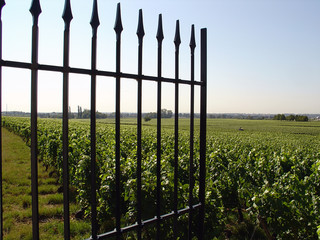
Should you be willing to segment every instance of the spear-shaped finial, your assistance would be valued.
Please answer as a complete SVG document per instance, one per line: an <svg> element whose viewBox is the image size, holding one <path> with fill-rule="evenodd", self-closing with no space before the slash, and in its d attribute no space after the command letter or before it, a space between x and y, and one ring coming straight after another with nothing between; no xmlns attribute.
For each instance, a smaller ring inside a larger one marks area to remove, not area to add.
<svg viewBox="0 0 320 240"><path fill-rule="evenodd" d="M139 10L139 15L138 26L137 31L136 33L139 39L143 38L145 34L144 30L143 19L142 9Z"/></svg>
<svg viewBox="0 0 320 240"><path fill-rule="evenodd" d="M0 11L1 11L3 7L6 3L5 4L5 0L0 0Z"/></svg>
<svg viewBox="0 0 320 240"><path fill-rule="evenodd" d="M38 19L39 16L42 11L41 8L39 0L33 0L29 11L31 11L29 12L33 15L34 19Z"/></svg>
<svg viewBox="0 0 320 240"><path fill-rule="evenodd" d="M175 35L174 42L177 48L181 43L180 32L180 30L179 19L178 21L177 19L176 24L176 30Z"/></svg>
<svg viewBox="0 0 320 240"><path fill-rule="evenodd" d="M158 42L162 42L162 41L164 38L163 31L162 18L162 14L159 14L158 24L158 28L156 37L158 41Z"/></svg>
<svg viewBox="0 0 320 240"><path fill-rule="evenodd" d="M190 43L189 45L192 50L194 50L196 46L195 37L195 32L194 25L192 25L191 28L191 34Z"/></svg>
<svg viewBox="0 0 320 240"><path fill-rule="evenodd" d="M118 3L117 6L116 20L115 21L114 29L117 34L121 33L123 29L121 17L121 14L120 3Z"/></svg>
<svg viewBox="0 0 320 240"><path fill-rule="evenodd" d="M66 24L69 24L73 18L72 12L71 9L70 0L66 0L65 3L64 9L62 17L64 20Z"/></svg>
<svg viewBox="0 0 320 240"><path fill-rule="evenodd" d="M100 24L98 13L98 11L97 0L94 0L93 5L92 14L90 24L91 25L93 29L97 29Z"/></svg>

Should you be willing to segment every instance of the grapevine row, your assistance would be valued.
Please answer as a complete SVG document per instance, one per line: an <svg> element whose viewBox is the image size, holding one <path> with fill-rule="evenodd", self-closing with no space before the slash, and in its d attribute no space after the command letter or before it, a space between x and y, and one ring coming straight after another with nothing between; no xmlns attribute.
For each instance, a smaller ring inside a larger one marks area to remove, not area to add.
<svg viewBox="0 0 320 240"><path fill-rule="evenodd" d="M251 133L239 132L234 134L219 132L214 132L209 134L207 142L206 216L205 225L207 239L222 236L225 231L237 232L230 225L230 214L238 217L240 222L248 221L255 225L254 229L246 229L249 238L254 234L269 239L275 236L279 239L317 239L317 228L320 224L320 144L319 137L311 137L306 141L302 141L289 134L267 133ZM112 230L114 225L115 197L115 163L114 159L115 133L114 126L102 122L97 124L97 141L98 217L102 230ZM69 134L69 140L70 184L77 189L77 199L88 216L90 213L90 129L89 122L83 121L70 121ZM136 128L131 126L122 127L121 152L122 205L123 225L136 222ZM142 175L143 217L145 219L155 216L156 174L156 130L151 127L144 127L142 143ZM62 141L61 120L47 120L39 119L38 125L39 157L45 165L54 167L61 177L62 173ZM164 212L172 209L173 191L173 167L174 141L173 132L169 130L163 132L162 151L162 208ZM184 207L188 205L189 172L188 168L189 150L188 142L189 134L181 130L179 152L179 207ZM28 118L13 118L5 117L1 120L3 126L21 136L30 145L30 124ZM196 184L194 189L196 197L198 192L198 176L199 144L195 137L195 170ZM184 227L188 224L181 224L181 237L188 231ZM187 216L180 218L181 222L187 221ZM152 230L144 232L146 239Z"/></svg>

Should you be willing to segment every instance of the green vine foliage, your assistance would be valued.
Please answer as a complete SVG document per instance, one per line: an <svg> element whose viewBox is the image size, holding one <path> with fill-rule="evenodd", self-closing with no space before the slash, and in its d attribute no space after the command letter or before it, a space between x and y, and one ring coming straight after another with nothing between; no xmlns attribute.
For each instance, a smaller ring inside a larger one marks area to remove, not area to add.
<svg viewBox="0 0 320 240"><path fill-rule="evenodd" d="M206 206L206 215L205 226L207 239L222 238L230 223L229 212L235 212L245 215L256 227L264 225L265 230L278 239L319 239L320 213L320 145L319 136L312 136L301 142L300 136L295 137L289 133L257 132L253 133L239 132L234 134L215 132L208 134L207 143ZM98 218L101 231L113 230L115 221L115 131L113 125L97 123L97 155L96 159L97 169L97 178ZM69 144L70 182L77 190L77 200L90 217L90 124L85 121L70 121L69 132ZM135 223L137 215L136 208L136 157L136 127L122 127L121 138L121 179L122 183L121 208L123 226ZM155 129L144 127L142 135L142 201L143 219L153 218L156 214L156 178L157 146ZM61 179L62 169L62 141L61 120L47 120L39 119L38 132L39 157L45 165L55 167ZM173 210L173 183L174 135L172 129L164 131L162 137L161 181L162 191L162 214ZM179 181L178 186L179 208L187 207L188 203L189 179L189 133L182 131L179 135ZM3 117L2 126L20 135L30 145L30 128L29 119ZM199 137L195 136L194 164L195 174L194 201L197 202L199 186ZM186 239L188 215L184 215L179 218L181 239ZM144 229L143 234L145 239L152 238L154 231L153 227ZM255 228L245 233L249 240L254 232L258 233ZM195 213L194 224L196 229L197 213ZM128 235L128 239L134 239L134 234ZM166 234L170 235L173 230L167 230Z"/></svg>

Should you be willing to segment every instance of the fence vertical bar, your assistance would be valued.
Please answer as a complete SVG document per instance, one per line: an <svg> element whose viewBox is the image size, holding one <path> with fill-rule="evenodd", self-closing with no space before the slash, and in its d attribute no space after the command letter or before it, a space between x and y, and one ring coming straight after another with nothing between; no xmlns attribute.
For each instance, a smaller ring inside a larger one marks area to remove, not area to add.
<svg viewBox="0 0 320 240"><path fill-rule="evenodd" d="M207 118L206 120L207 114L207 28L203 28L201 31L201 70L200 68L201 74L201 94L200 99L201 97L200 122L200 174L199 195L201 206L199 216L200 217L199 222L199 238L200 240L204 239L204 235L205 201L205 192L206 170L206 130Z"/></svg>
<svg viewBox="0 0 320 240"><path fill-rule="evenodd" d="M30 9L30 11L33 17L32 38L32 50L31 83L31 180L32 202L32 222L33 238L34 240L39 239L39 218L38 195L38 174L37 151L38 146L37 139L37 115L38 111L37 108L37 104L38 72L38 42L39 38L38 19L41 12L41 9L39 0L33 0Z"/></svg>
<svg viewBox="0 0 320 240"><path fill-rule="evenodd" d="M173 230L174 238L175 240L177 237L177 229L178 207L178 166L179 144L179 92L179 82L178 84L179 76L179 47L181 43L180 33L180 29L179 20L177 20L176 23L176 29L174 41L175 47L175 81L176 79L175 86L175 123L174 132L175 138L174 153L174 207L173 207L175 215L174 218Z"/></svg>
<svg viewBox="0 0 320 240"><path fill-rule="evenodd" d="M64 240L70 240L70 221L69 198L69 177L68 154L68 146L69 144L68 133L69 125L68 127L69 110L68 112L69 105L69 101L68 97L69 91L69 55L70 33L70 24L73 17L71 11L70 0L66 0L62 17L65 23L64 36L64 48L63 65L64 69L63 74L63 187L64 209Z"/></svg>
<svg viewBox="0 0 320 240"><path fill-rule="evenodd" d="M190 101L190 149L189 170L189 206L190 210L189 214L188 231L188 239L191 240L192 238L192 231L193 209L193 199L194 177L194 144L194 79L195 81L194 74L195 60L194 53L196 45L195 38L195 34L194 25L192 25L191 30L191 37L189 47L190 45L191 55L191 80Z"/></svg>
<svg viewBox="0 0 320 240"><path fill-rule="evenodd" d="M92 15L90 23L92 27L92 41L91 64L91 71L92 69L91 78L91 111L90 122L91 150L91 215L92 235L92 239L97 239L98 226L97 219L97 205L96 188L97 190L96 181L96 68L97 46L97 29L100 24L99 20L98 11L97 0L94 0L93 5Z"/></svg>
<svg viewBox="0 0 320 240"><path fill-rule="evenodd" d="M140 9L139 12L139 18L137 31L138 41L138 74L139 78L137 79L138 83L138 95L137 118L137 218L138 228L137 230L138 240L141 240L142 219L142 215L141 200L142 202L141 193L141 164L142 158L141 154L142 142L141 144L142 138L142 83L142 60L143 42L143 38L145 34L144 30L143 21L142 9Z"/></svg>
<svg viewBox="0 0 320 240"><path fill-rule="evenodd" d="M121 190L120 167L120 139L120 113L121 115L120 106L120 90L121 84L120 86L121 80L120 76L121 64L121 33L123 29L122 24L121 17L120 2L117 6L117 11L115 24L114 29L116 33L116 75L117 73L116 80L116 221L117 239L120 239L121 235Z"/></svg>
<svg viewBox="0 0 320 240"><path fill-rule="evenodd" d="M156 199L157 197L156 203L157 203L156 207L157 227L156 226L157 231L157 235L156 239L159 240L161 239L161 231L160 227L161 215L161 96L162 88L161 84L162 70L162 42L164 38L163 31L162 20L162 16L163 15L159 14L158 23L158 28L156 37L158 42L158 56L157 69L158 73L157 76L159 80L158 79L157 92L157 188Z"/></svg>
<svg viewBox="0 0 320 240"><path fill-rule="evenodd" d="M1 220L0 227L0 239L2 240L3 238L3 196L2 177L2 64L0 67L0 185L1 183L0 190L0 222ZM5 4L5 1L3 0L1 1L0 2L0 59L2 62L2 9Z"/></svg>

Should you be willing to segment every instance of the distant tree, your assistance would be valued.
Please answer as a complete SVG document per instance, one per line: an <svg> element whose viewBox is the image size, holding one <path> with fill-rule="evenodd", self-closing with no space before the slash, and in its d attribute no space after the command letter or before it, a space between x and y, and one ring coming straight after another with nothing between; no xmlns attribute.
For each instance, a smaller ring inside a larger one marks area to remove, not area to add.
<svg viewBox="0 0 320 240"><path fill-rule="evenodd" d="M86 119L90 118L91 114L91 111L87 109L83 109L85 110L82 112L82 117L80 118Z"/></svg>
<svg viewBox="0 0 320 240"><path fill-rule="evenodd" d="M115 112L113 112L108 114L107 113L107 118L115 118L115 114L116 116Z"/></svg>
<svg viewBox="0 0 320 240"><path fill-rule="evenodd" d="M145 117L152 119L157 118L157 113L155 112L148 112L150 113L146 113L144 117L147 118Z"/></svg>
<svg viewBox="0 0 320 240"><path fill-rule="evenodd" d="M145 116L144 119L145 122L151 121L151 118L149 116Z"/></svg>
<svg viewBox="0 0 320 240"><path fill-rule="evenodd" d="M87 119L91 117L91 110L85 109L82 111L82 108L78 106L78 118L81 119ZM103 119L108 117L108 115L107 114L96 111L96 118L99 119Z"/></svg>
<svg viewBox="0 0 320 240"><path fill-rule="evenodd" d="M291 114L292 115L287 116L286 119L286 120L290 121L294 121L296 118L296 116L295 116Z"/></svg>
<svg viewBox="0 0 320 240"><path fill-rule="evenodd" d="M82 107L78 105L78 111L77 118L80 119L82 118Z"/></svg>
<svg viewBox="0 0 320 240"><path fill-rule="evenodd" d="M296 115L295 118L296 121L308 121L308 117L306 116L300 115Z"/></svg>
<svg viewBox="0 0 320 240"><path fill-rule="evenodd" d="M273 119L276 120L286 120L286 118L284 114L278 114L276 115L275 115Z"/></svg>
<svg viewBox="0 0 320 240"><path fill-rule="evenodd" d="M174 113L170 110L165 109L161 109L161 117L164 118L171 118L173 114Z"/></svg>
<svg viewBox="0 0 320 240"><path fill-rule="evenodd" d="M161 110L161 118L170 118L174 115L173 114L172 110L162 109ZM148 112L150 113L146 113L145 116L146 117L153 119L153 118L157 118L157 112Z"/></svg>
<svg viewBox="0 0 320 240"><path fill-rule="evenodd" d="M68 112L68 116L69 120L71 118L73 118L73 114L72 113L71 108L69 105Z"/></svg>
<svg viewBox="0 0 320 240"><path fill-rule="evenodd" d="M274 120L280 120L280 114L278 114L274 116L273 119Z"/></svg>
<svg viewBox="0 0 320 240"><path fill-rule="evenodd" d="M308 116L302 115L294 115L292 114L287 116L287 117L283 114L279 114L275 115L273 119L276 120L280 120L295 121L309 121Z"/></svg>
<svg viewBox="0 0 320 240"><path fill-rule="evenodd" d="M102 119L107 118L107 114L101 113L97 111L96 114L96 118L98 119Z"/></svg>

